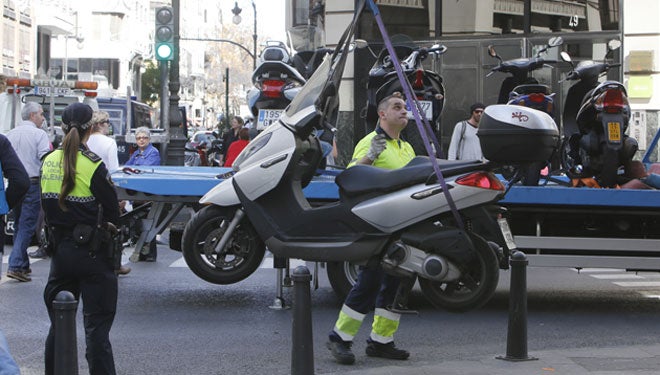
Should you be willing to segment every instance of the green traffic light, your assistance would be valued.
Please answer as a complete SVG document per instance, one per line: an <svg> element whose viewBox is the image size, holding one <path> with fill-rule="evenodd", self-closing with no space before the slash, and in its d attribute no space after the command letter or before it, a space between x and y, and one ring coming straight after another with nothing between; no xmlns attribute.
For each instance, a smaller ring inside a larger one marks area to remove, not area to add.
<svg viewBox="0 0 660 375"><path fill-rule="evenodd" d="M158 60L169 60L173 53L173 50L171 45L167 44L162 44L157 46L156 52L156 56Z"/></svg>
<svg viewBox="0 0 660 375"><path fill-rule="evenodd" d="M155 19L155 30L154 34L155 48L155 56L158 61L172 61L174 57L174 14L171 7L162 7L157 9L156 8Z"/></svg>

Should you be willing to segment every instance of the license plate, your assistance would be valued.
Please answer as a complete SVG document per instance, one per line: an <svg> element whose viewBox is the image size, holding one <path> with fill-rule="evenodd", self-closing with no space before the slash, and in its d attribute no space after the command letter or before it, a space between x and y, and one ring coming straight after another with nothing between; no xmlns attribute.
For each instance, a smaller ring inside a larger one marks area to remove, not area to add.
<svg viewBox="0 0 660 375"><path fill-rule="evenodd" d="M430 101L418 101L421 109L420 115L424 117L428 120L430 121L432 119L433 109L432 102ZM409 106L407 104L408 118L410 119L414 119L414 114Z"/></svg>
<svg viewBox="0 0 660 375"><path fill-rule="evenodd" d="M508 250L517 249L512 233L508 224L507 220L503 218L499 218L498 221L499 226L507 246L510 249Z"/></svg>
<svg viewBox="0 0 660 375"><path fill-rule="evenodd" d="M620 122L609 122L607 123L608 133L608 140L611 142L621 142L621 126Z"/></svg>
<svg viewBox="0 0 660 375"><path fill-rule="evenodd" d="M38 95L51 95L51 91L54 95L71 95L71 89L63 87L53 87L55 88L40 86L36 86L34 90L34 92Z"/></svg>
<svg viewBox="0 0 660 375"><path fill-rule="evenodd" d="M270 125L278 120L281 115L285 110L269 109L263 109L259 111L257 123L257 129L260 130Z"/></svg>

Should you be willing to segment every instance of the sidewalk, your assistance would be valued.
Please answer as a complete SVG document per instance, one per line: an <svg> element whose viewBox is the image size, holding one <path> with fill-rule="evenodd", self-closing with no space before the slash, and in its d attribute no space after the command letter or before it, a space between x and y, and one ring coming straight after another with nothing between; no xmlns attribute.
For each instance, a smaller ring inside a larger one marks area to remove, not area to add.
<svg viewBox="0 0 660 375"><path fill-rule="evenodd" d="M514 375L559 374L620 375L624 374L647 375L660 373L660 344L645 346L633 346L606 348L590 348L528 352L529 356L538 360L515 362L497 359L493 356L461 361L449 361L430 364L417 363L413 361L396 363L389 366L356 371L351 371L350 366L346 366L346 371L338 372L333 374L350 375L437 375L441 374L480 375Z"/></svg>

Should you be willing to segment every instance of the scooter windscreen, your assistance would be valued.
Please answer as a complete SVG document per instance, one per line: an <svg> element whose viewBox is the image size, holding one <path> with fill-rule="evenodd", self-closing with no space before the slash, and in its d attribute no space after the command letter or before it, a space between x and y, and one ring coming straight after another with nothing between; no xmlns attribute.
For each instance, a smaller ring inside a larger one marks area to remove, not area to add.
<svg viewBox="0 0 660 375"><path fill-rule="evenodd" d="M279 120L287 127L297 133L304 133L311 132L311 129L304 131L304 129L314 125L312 119L316 116L320 115L321 108L317 108L317 104L320 101L321 95L328 80L331 64L331 58L327 56L311 77L307 81L301 90L289 105Z"/></svg>

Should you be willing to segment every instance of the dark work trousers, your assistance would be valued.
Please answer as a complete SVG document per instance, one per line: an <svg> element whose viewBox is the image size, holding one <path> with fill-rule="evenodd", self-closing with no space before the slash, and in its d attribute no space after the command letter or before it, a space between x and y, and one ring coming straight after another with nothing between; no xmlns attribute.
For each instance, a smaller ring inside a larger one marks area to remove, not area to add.
<svg viewBox="0 0 660 375"><path fill-rule="evenodd" d="M86 357L91 375L102 374L116 374L112 349L109 339L109 334L116 312L118 288L117 279L112 262L102 250L95 256L90 255L87 245L76 245L70 235L57 235L55 241L55 249L51 261L49 279L44 291L44 297L51 323L45 347L45 366L47 375L53 374L54 368L54 313L52 302L60 291L68 290L78 299L82 296L86 349Z"/></svg>
<svg viewBox="0 0 660 375"><path fill-rule="evenodd" d="M363 314L367 313L375 308L386 308L391 305L394 299L400 280L396 277L385 273L380 266L366 266L360 268L357 281L349 293L344 303L346 305L352 309Z"/></svg>

